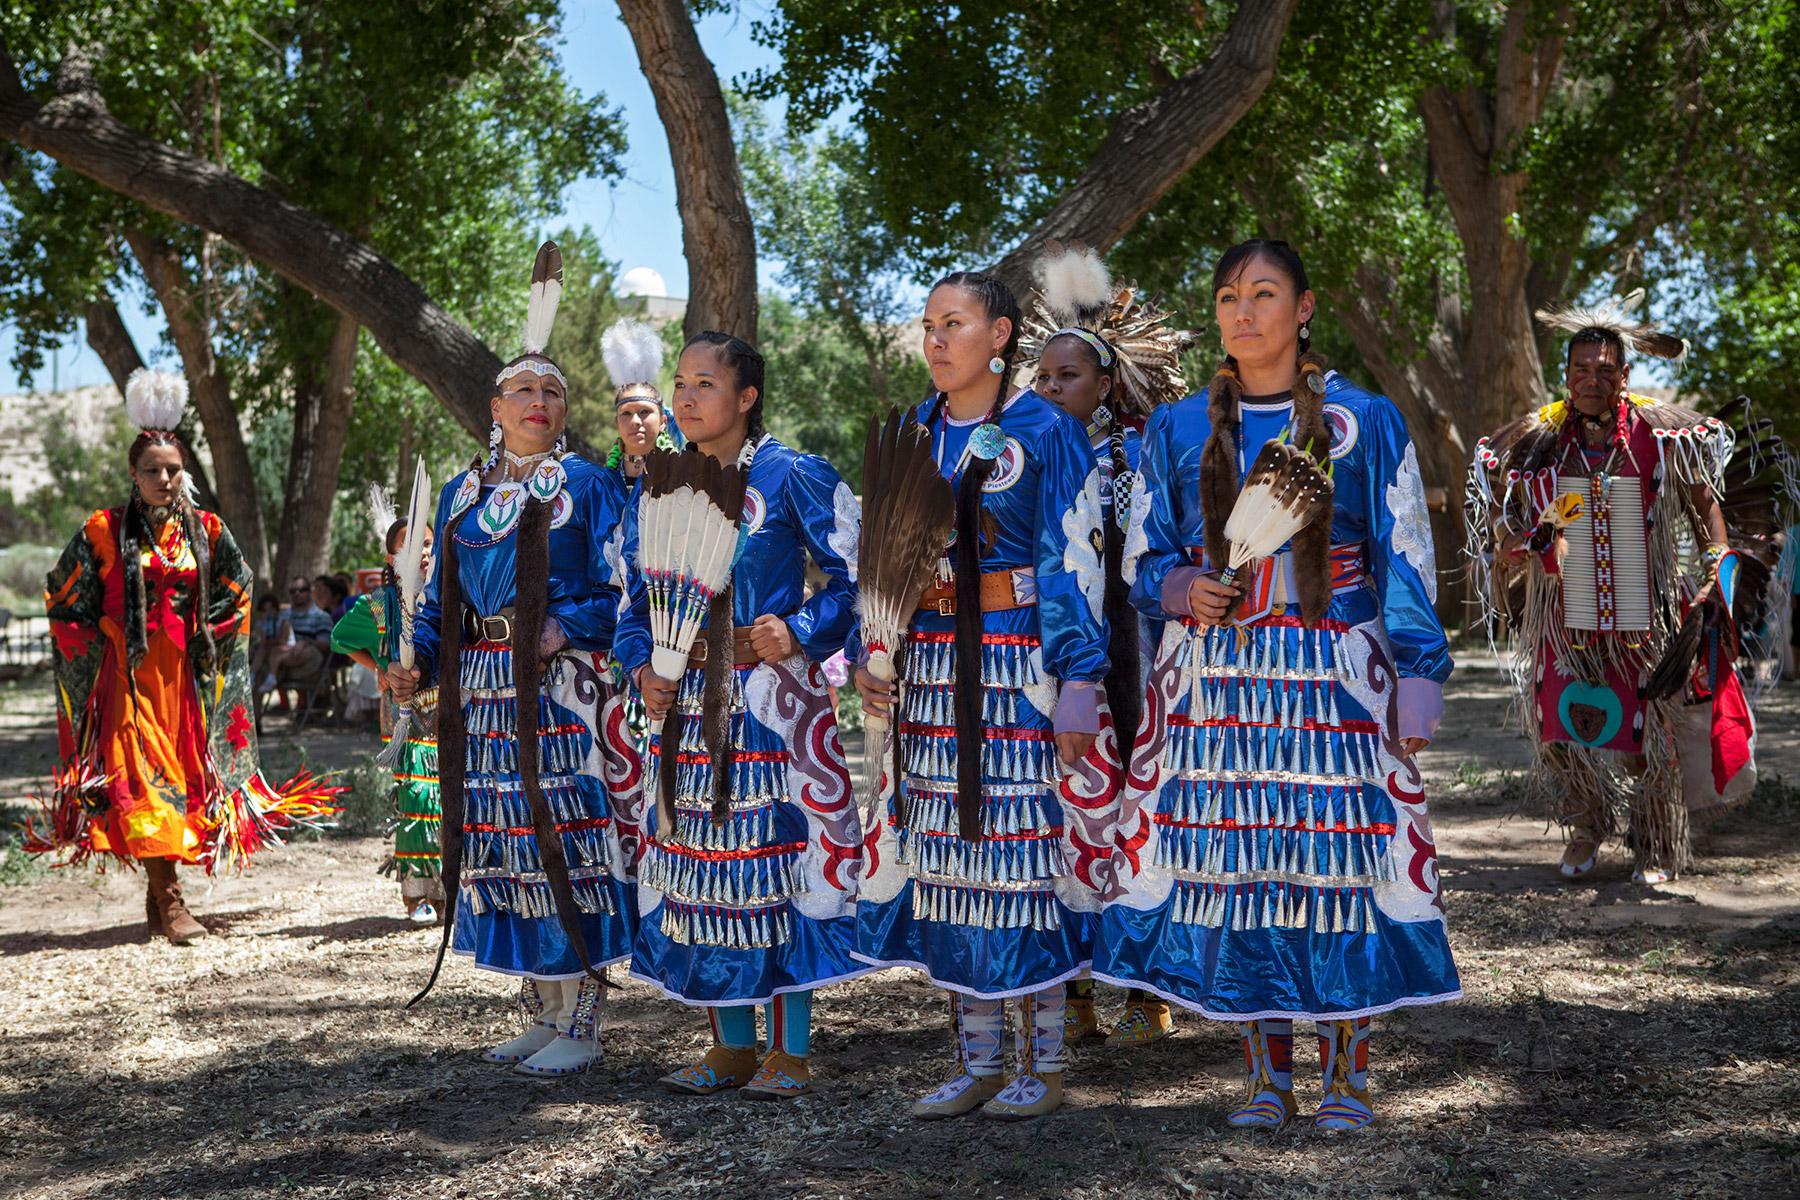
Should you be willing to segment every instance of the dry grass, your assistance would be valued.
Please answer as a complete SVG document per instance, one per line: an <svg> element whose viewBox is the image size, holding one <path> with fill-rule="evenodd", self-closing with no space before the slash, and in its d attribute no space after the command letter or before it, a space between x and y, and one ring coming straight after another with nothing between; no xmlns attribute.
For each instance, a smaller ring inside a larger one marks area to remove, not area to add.
<svg viewBox="0 0 1800 1200"><path fill-rule="evenodd" d="M453 962L433 996L411 1011L402 1006L426 975L436 935L403 923L395 885L373 874L383 848L375 837L296 844L260 860L252 877L193 890L212 937L188 949L143 940L140 880L50 874L0 889L0 1195L134 1200L241 1197L854 1197L1438 1197L1792 1197L1800 1192L1800 796L1779 785L1707 832L1702 869L1673 888L1633 888L1616 857L1585 887L1558 884L1540 825L1510 817L1507 745L1482 750L1472 732L1466 746L1449 737L1434 770L1450 922L1468 999L1377 1019L1373 1076L1381 1122L1358 1135L1325 1135L1303 1124L1273 1136L1230 1132L1221 1118L1237 1098L1241 1060L1233 1030L1184 1015L1174 1039L1132 1053L1080 1049L1065 1110L1035 1124L910 1122L906 1105L938 1080L948 1056L942 999L911 977L889 974L826 990L816 1001L815 1096L782 1106L662 1095L653 1080L700 1053L705 1021L634 983L611 994L603 1068L584 1079L538 1083L477 1062L473 1052L514 1032L509 982ZM1452 706L1468 730L1496 739L1477 687ZM1301 1070L1302 1107L1317 1099L1316 1070ZM1101 1010L1117 1012L1119 995L1102 990Z"/></svg>

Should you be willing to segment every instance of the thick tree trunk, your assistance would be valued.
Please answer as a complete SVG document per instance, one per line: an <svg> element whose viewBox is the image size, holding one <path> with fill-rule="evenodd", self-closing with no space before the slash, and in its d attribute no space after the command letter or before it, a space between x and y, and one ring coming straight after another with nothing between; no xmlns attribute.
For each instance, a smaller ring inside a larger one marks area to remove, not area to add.
<svg viewBox="0 0 1800 1200"><path fill-rule="evenodd" d="M1466 445L1545 399L1538 337L1532 314L1533 263L1528 245L1517 225L1529 176L1511 161L1523 137L1540 118L1558 70L1572 19L1566 4L1555 5L1548 31L1533 36L1545 5L1528 0L1510 0L1495 50L1493 91L1472 85L1455 91L1443 86L1429 88L1418 98L1434 167L1461 241L1471 303L1462 346L1464 388L1454 408L1454 419ZM1454 43L1455 4L1439 1L1433 8L1432 31L1435 37Z"/></svg>
<svg viewBox="0 0 1800 1200"><path fill-rule="evenodd" d="M118 391L123 395L130 374L145 365L111 297L102 292L87 304L84 313L87 343L101 359Z"/></svg>
<svg viewBox="0 0 1800 1200"><path fill-rule="evenodd" d="M255 576L264 581L271 580L265 523L256 490L254 473L230 391L230 382L212 349L210 325L195 302L195 291L174 248L137 230L126 230L125 237L161 307L184 366L192 402L210 449L217 488L217 511L231 531Z"/></svg>
<svg viewBox="0 0 1800 1200"><path fill-rule="evenodd" d="M462 425L484 443L491 423L489 404L501 358L432 301L412 279L364 243L315 214L202 159L162 144L112 117L91 81L77 71L65 72L64 93L41 105L25 92L5 41L0 40L0 136L40 152L65 166L155 210L225 238L251 256L366 327L389 357L422 382ZM527 273L521 264L521 288Z"/></svg>
<svg viewBox="0 0 1800 1200"><path fill-rule="evenodd" d="M1118 117L1109 136L1083 174L1023 242L1007 254L994 270L1022 297L1031 282L1033 262L1046 240L1081 240L1103 251L1111 248L1245 115L1273 79L1280 46L1299 0L1242 0L1220 48L1204 63Z"/></svg>
<svg viewBox="0 0 1800 1200"><path fill-rule="evenodd" d="M284 492L284 502L277 546L277 575L284 580L300 574L312 578L329 570L331 526L342 458L352 408L354 368L360 330L355 320L343 314L319 314L335 321L321 374L309 370L296 381L293 438ZM311 305L308 299L295 296L292 303Z"/></svg>
<svg viewBox="0 0 1800 1200"><path fill-rule="evenodd" d="M758 312L754 229L745 194L729 117L715 71L703 50L684 0L619 0L620 12L630 31L670 144L690 287L683 330L690 336L708 328L756 341Z"/></svg>

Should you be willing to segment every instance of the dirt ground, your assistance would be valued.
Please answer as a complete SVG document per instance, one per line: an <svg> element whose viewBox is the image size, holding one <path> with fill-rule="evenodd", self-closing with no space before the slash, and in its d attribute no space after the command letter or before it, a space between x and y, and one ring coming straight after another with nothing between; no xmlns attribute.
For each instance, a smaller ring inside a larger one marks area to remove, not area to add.
<svg viewBox="0 0 1800 1200"><path fill-rule="evenodd" d="M1761 709L1763 783L1751 804L1703 831L1698 869L1671 886L1635 887L1619 852L1577 887L1558 880L1556 836L1517 809L1526 754L1495 671L1461 670L1451 683L1445 730L1426 756L1452 936L1467 998L1376 1019L1372 1073L1379 1123L1354 1135L1325 1135L1302 1121L1275 1135L1237 1133L1222 1122L1240 1095L1241 1058L1234 1029L1180 1014L1174 1038L1134 1052L1078 1049L1063 1111L1035 1123L911 1122L906 1107L946 1072L944 1000L914 977L891 973L824 990L816 1001L815 1096L780 1106L661 1095L653 1080L702 1052L705 1021L632 983L608 1000L604 1066L584 1078L539 1083L478 1062L474 1053L519 1028L510 982L454 961L429 1000L403 1008L427 974L437 934L404 923L395 884L374 874L384 849L378 837L312 839L263 856L247 877L190 885L196 911L214 935L187 949L145 940L140 877L43 871L9 857L0 873L0 1195L53 1198L390 1197L777 1197L781 1198L1056 1197L1796 1197L1800 1183L1800 790L1772 777L1800 782L1800 690L1789 684ZM46 770L55 743L41 686L0 693L0 802L14 799ZM360 734L311 730L297 746L273 720L267 751L279 767L365 760L374 743ZM1318 1096L1311 1053L1297 1076L1303 1112ZM1121 997L1102 988L1102 1015L1117 1015Z"/></svg>

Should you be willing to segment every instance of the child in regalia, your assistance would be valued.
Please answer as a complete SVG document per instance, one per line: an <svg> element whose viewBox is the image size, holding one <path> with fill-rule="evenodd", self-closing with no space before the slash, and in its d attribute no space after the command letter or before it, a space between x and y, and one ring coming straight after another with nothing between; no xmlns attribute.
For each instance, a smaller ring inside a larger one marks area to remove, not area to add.
<svg viewBox="0 0 1800 1200"><path fill-rule="evenodd" d="M438 680L438 734L443 846L442 878L451 919L445 943L487 970L522 978L521 1006L530 1023L523 1034L483 1056L539 1078L584 1073L597 1058L603 967L628 958L635 899L629 872L635 859L635 804L640 773L607 668L620 599L602 551L622 514L625 493L617 475L563 451L567 379L544 353L561 278L560 254L546 242L534 270L524 354L503 369L496 380L490 453L444 486L434 525L437 566L414 625L417 670L388 666L389 688L397 703L407 703L422 680Z"/></svg>
<svg viewBox="0 0 1800 1200"><path fill-rule="evenodd" d="M747 477L736 562L680 679L661 678L652 668L650 600L639 565L637 505L627 515L625 549L630 591L615 646L621 665L637 682L653 722L667 718L646 762L647 811L632 975L708 1012L714 1043L703 1059L660 1080L670 1090L696 1095L738 1088L747 1099L786 1099L810 1092L809 1045L812 990L869 971L850 957L862 838L831 697L820 664L842 648L854 618L856 550L861 521L858 500L826 460L787 448L763 429L764 360L748 343L709 331L689 340L675 370L673 408L690 453L740 465ZM807 598L803 572L808 554L826 575L827 584ZM768 1052L758 1065L754 1007L766 1005Z"/></svg>
<svg viewBox="0 0 1800 1200"><path fill-rule="evenodd" d="M1098 767L1097 778L1086 785L1078 773L1064 781L1069 794L1114 795L1123 785L1122 756L1137 732L1143 670L1161 627L1133 609L1123 572L1129 543L1133 557L1141 548L1142 511L1133 511L1134 481L1139 468L1141 436L1127 421L1147 418L1157 406L1180 398L1186 392L1178 358L1191 339L1185 331L1167 328L1155 304L1140 298L1135 284L1115 285L1099 253L1084 247L1053 248L1039 266L1040 288L1022 347L1028 365L1034 361L1033 389L1084 424L1100 472L1106 577L1104 610L1111 644L1105 691L1116 736L1103 740L1113 751ZM1110 1047L1133 1046L1159 1040L1173 1032L1168 1002L1137 987L1129 990L1124 1016L1109 1030L1099 1028L1091 977L1068 982L1064 1034L1072 1043L1102 1037Z"/></svg>
<svg viewBox="0 0 1800 1200"><path fill-rule="evenodd" d="M1015 392L1009 382L1021 334L1019 309L1010 289L994 278L964 271L941 279L928 296L923 347L937 392L916 411L931 437L939 469L958 491L955 536L938 585L927 591L907 636L900 689L859 666L856 681L871 712L887 715L901 695L895 726L902 766L884 822L870 832L871 855L858 914L857 956L876 965L917 967L950 992L958 1061L948 1081L914 1105L914 1115L930 1118L964 1114L983 1104L991 1117L1021 1119L1055 1110L1062 1098L1064 985L1088 967L1099 900L1085 866L1108 856L1113 802L1101 796L1091 810L1063 805L1057 791L1062 769L1087 754L1101 728L1099 685L1108 671L1108 634L1104 618L1101 472L1082 424L1031 390ZM1019 1070L1010 1082L1001 1074L1006 1010L1017 1000Z"/></svg>
<svg viewBox="0 0 1800 1200"><path fill-rule="evenodd" d="M1228 1117L1235 1126L1280 1126L1296 1112L1291 1078L1294 1019L1318 1022L1325 1094L1314 1119L1322 1128L1357 1128L1372 1120L1366 1074L1370 1016L1402 1006L1440 1002L1461 995L1450 952L1416 753L1431 738L1442 710L1441 685L1452 666L1436 611L1436 563L1416 454L1398 410L1331 371L1306 347L1314 303L1299 256L1284 243L1250 242L1228 251L1214 272L1215 307L1228 355L1205 393L1157 411L1145 430L1142 470L1147 548L1125 568L1139 609L1166 624L1145 691L1145 712L1118 821L1115 866L1124 885L1105 911L1094 976L1148 989L1214 1019L1240 1022L1249 1072L1249 1101ZM1269 441L1286 442L1330 474L1330 501L1236 588L1217 579L1229 553L1224 533L1250 466Z"/></svg>

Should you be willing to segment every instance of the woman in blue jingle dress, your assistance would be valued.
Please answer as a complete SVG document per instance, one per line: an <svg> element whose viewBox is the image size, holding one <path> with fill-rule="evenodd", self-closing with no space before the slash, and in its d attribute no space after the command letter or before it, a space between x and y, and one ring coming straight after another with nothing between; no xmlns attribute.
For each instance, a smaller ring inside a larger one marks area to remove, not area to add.
<svg viewBox="0 0 1800 1200"><path fill-rule="evenodd" d="M554 1076L583 1072L598 1057L599 969L628 958L635 902L629 874L635 855L635 804L641 775L606 668L620 599L602 550L623 514L624 490L617 475L562 451L567 382L530 336L526 354L503 369L497 381L490 454L444 487L434 525L439 563L414 624L417 669L388 668L394 699L403 703L422 680L439 682L439 751L444 820L443 880L454 917L447 944L485 969L523 978L521 1003L531 1021L523 1035L483 1055L531 1075ZM538 840L554 828L553 852Z"/></svg>
<svg viewBox="0 0 1800 1200"><path fill-rule="evenodd" d="M690 449L747 469L747 489L729 595L734 629L710 648L704 631L681 680L662 679L652 671L648 597L638 565L636 504L625 522L630 605L620 624L615 650L626 672L637 680L652 719L673 714L651 746L645 777L656 790L669 737L678 742L670 806L648 803L632 974L687 1004L706 1007L715 1043L702 1060L660 1080L670 1090L701 1095L736 1087L749 1099L787 1099L810 1092L809 1045L812 989L868 972L850 956L862 837L831 696L819 664L842 649L853 620L860 505L828 461L789 449L763 430L764 362L742 340L707 331L690 340L677 363L673 410ZM766 1004L769 1052L757 1066L755 1007ZM826 585L807 598L803 570L808 553L826 576ZM709 744L708 729L729 730L721 745ZM715 766L728 769L725 787L715 790ZM708 712L710 696L731 711Z"/></svg>
<svg viewBox="0 0 1800 1200"><path fill-rule="evenodd" d="M1451 662L1435 607L1436 565L1416 453L1395 406L1327 370L1306 344L1314 303L1299 256L1284 243L1250 242L1228 251L1214 272L1215 306L1229 355L1206 392L1159 411L1146 427L1141 486L1147 493L1146 551L1126 568L1139 609L1167 623L1145 692L1144 723L1119 816L1114 869L1124 888L1106 907L1094 975L1153 991L1215 1019L1241 1022L1249 1073L1249 1102L1228 1118L1238 1126L1277 1126L1295 1114L1291 1075L1293 1019L1317 1021L1325 1092L1315 1122L1325 1128L1358 1128L1372 1120L1366 1077L1370 1015L1459 997L1416 753L1435 732ZM1332 521L1305 528L1236 590L1215 579L1226 549L1222 531L1248 466L1269 439L1285 439L1328 462L1335 486Z"/></svg>
<svg viewBox="0 0 1800 1200"><path fill-rule="evenodd" d="M956 273L935 285L924 312L925 352L938 394L917 409L936 447L939 468L959 492L953 579L928 591L906 638L898 735L903 773L884 821L871 831L858 920L857 957L876 965L916 967L951 993L958 1059L952 1077L913 1107L922 1118L956 1116L982 1105L994 1117L1018 1119L1053 1111L1062 1096L1064 984L1089 965L1099 900L1088 867L1110 853L1112 799L1102 798L1090 809L1063 804L1056 792L1061 772L1090 751L1101 726L1098 685L1108 673L1107 626L1102 614L1103 579L1101 474L1082 424L1030 390L1013 393L1008 381L1019 338L1020 313L1009 288L984 274ZM1020 1000L1019 1073L1009 1084L1001 1075L1005 1011L1014 996ZM860 668L856 684L876 712L890 711L897 690Z"/></svg>

